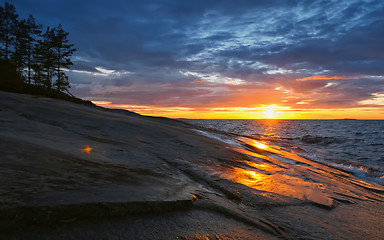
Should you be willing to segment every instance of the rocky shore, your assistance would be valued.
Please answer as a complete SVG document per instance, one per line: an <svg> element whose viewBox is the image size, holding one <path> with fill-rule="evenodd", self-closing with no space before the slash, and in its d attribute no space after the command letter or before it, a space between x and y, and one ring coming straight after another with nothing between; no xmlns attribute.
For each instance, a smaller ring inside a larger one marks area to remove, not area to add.
<svg viewBox="0 0 384 240"><path fill-rule="evenodd" d="M257 149L248 138L238 137L239 148L199 133L195 127L177 120L142 116L128 111L106 109L47 98L12 93L0 92L0 239L382 239L384 231L384 188L379 185L355 179L350 173L304 159L272 146L270 151Z"/></svg>

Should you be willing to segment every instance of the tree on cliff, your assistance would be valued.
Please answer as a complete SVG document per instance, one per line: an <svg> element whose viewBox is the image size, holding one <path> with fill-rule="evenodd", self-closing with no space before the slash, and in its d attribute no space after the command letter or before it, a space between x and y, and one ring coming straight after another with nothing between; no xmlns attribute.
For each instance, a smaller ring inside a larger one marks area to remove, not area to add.
<svg viewBox="0 0 384 240"><path fill-rule="evenodd" d="M16 13L15 7L11 4L5 2L4 7L0 5L0 86L2 89L13 90L19 89L23 84L23 77L14 63L10 59L12 52L13 54L15 40L15 36L18 23L17 19L18 15Z"/></svg>
<svg viewBox="0 0 384 240"><path fill-rule="evenodd" d="M38 85L42 85L49 89L53 88L52 87L52 79L54 70L54 66L55 56L53 50L53 29L47 27L46 31L41 35L42 39L39 39L36 46L34 50L34 55L35 61L33 67L35 73L34 80Z"/></svg>
<svg viewBox="0 0 384 240"><path fill-rule="evenodd" d="M66 73L72 64L70 58L76 50L69 42L68 37L69 33L64 31L61 25L53 28L47 27L45 32L42 35L41 25L36 24L34 17L31 15L26 19L19 20L15 8L12 4L5 2L4 6L0 6L0 89L22 89L25 81L28 85L32 84L31 79L33 79L35 85L43 86L49 90L54 87L58 92L67 90L70 86Z"/></svg>
<svg viewBox="0 0 384 240"><path fill-rule="evenodd" d="M57 26L59 27L51 28L48 27L42 36L42 39L38 41L35 51L36 64L34 65L35 75L35 82L40 83L50 89L55 86L58 91L63 91L70 87L67 76L64 71L74 64L70 61L70 56L77 50L73 48L73 44L69 44L69 40L67 39L68 33L63 30L61 25ZM53 83L53 78L56 77L55 83Z"/></svg>
<svg viewBox="0 0 384 240"><path fill-rule="evenodd" d="M5 2L4 7L0 6L0 42L2 46L1 49L1 53L2 57L6 60L8 60L12 51L12 47L15 41L16 30L18 26L18 20L17 22L18 15L16 12L15 7L11 4Z"/></svg>
<svg viewBox="0 0 384 240"><path fill-rule="evenodd" d="M26 20L22 19L24 20L19 21L15 32L14 51L11 57L11 60L13 64L14 64L18 71L22 73L27 61L27 38L28 38L26 26Z"/></svg>
<svg viewBox="0 0 384 240"><path fill-rule="evenodd" d="M15 50L14 54L13 61L18 68L22 71L26 71L27 83L31 84L32 67L33 59L33 51L37 45L37 39L41 33L41 25L37 25L33 16L31 14L28 19L24 19L19 21L18 28L16 32L15 45Z"/></svg>
<svg viewBox="0 0 384 240"><path fill-rule="evenodd" d="M54 85L55 85L58 91L65 90L70 87L67 76L64 71L74 64L70 61L70 56L77 50L73 48L74 44L69 44L68 38L69 33L63 30L61 24L59 26L53 29L53 52L55 56L54 64L55 70L55 76L57 77L56 81Z"/></svg>

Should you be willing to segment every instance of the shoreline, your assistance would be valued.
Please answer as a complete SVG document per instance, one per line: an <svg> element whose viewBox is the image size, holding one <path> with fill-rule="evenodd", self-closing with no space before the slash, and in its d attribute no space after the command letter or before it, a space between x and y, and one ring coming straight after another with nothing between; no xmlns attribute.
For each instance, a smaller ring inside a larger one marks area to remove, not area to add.
<svg viewBox="0 0 384 240"><path fill-rule="evenodd" d="M50 238L54 239L77 238L106 238L167 239L230 238L253 239L258 237L265 239L319 239L360 238L378 239L383 235L384 189L368 182L359 181L346 173L292 154L276 146L269 146L268 151L257 148L248 138L238 139L239 148L194 132L192 126L173 119L148 117L125 112L75 104L58 100L11 93L0 92L0 108L1 124L0 139L1 167L1 223L0 236L12 239ZM92 148L89 155L81 151L87 144Z"/></svg>

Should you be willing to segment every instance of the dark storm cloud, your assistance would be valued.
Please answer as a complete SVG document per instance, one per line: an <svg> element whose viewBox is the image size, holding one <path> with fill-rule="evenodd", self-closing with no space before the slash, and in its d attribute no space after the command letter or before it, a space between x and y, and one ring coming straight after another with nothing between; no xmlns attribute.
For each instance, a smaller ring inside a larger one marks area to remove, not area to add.
<svg viewBox="0 0 384 240"><path fill-rule="evenodd" d="M83 85L75 85L74 90L81 96L90 97L92 86L129 86L133 83L139 84L184 83L199 79L198 74L206 74L217 75L223 78L237 78L243 80L248 84L264 83L271 86L292 84L291 88L299 93L323 89L326 83L311 83L295 82L295 78L306 77L320 74L341 75L378 76L368 81L340 81L337 87L326 89L334 95L354 103L371 97L372 93L383 91L384 59L384 3L380 1L306 1L302 0L292 1L269 0L219 1L208 0L192 1L176 1L172 0L152 1L126 0L93 1L61 0L57 1L41 0L12 0L22 18L32 13L44 26L52 26L62 23L65 29L70 32L70 38L77 49L73 69L84 73L72 73L73 83L82 83L84 78L89 78L91 83L88 89ZM195 91L184 91L186 97L196 98ZM159 91L152 91L159 97L150 96L154 99L167 98ZM142 96L142 105L146 102L145 94L139 94L135 102ZM186 72L196 72L197 76L182 74ZM99 67L107 71L102 72Z"/></svg>

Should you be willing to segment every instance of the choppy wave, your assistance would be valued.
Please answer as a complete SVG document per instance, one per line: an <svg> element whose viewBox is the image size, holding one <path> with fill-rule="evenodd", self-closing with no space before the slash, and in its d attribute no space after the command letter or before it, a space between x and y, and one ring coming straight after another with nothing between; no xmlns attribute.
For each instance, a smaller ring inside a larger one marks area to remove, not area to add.
<svg viewBox="0 0 384 240"><path fill-rule="evenodd" d="M300 140L305 143L308 144L324 144L326 145L336 143L341 143L346 140L345 139L334 137L328 137L316 136L306 135L302 137L301 136Z"/></svg>

